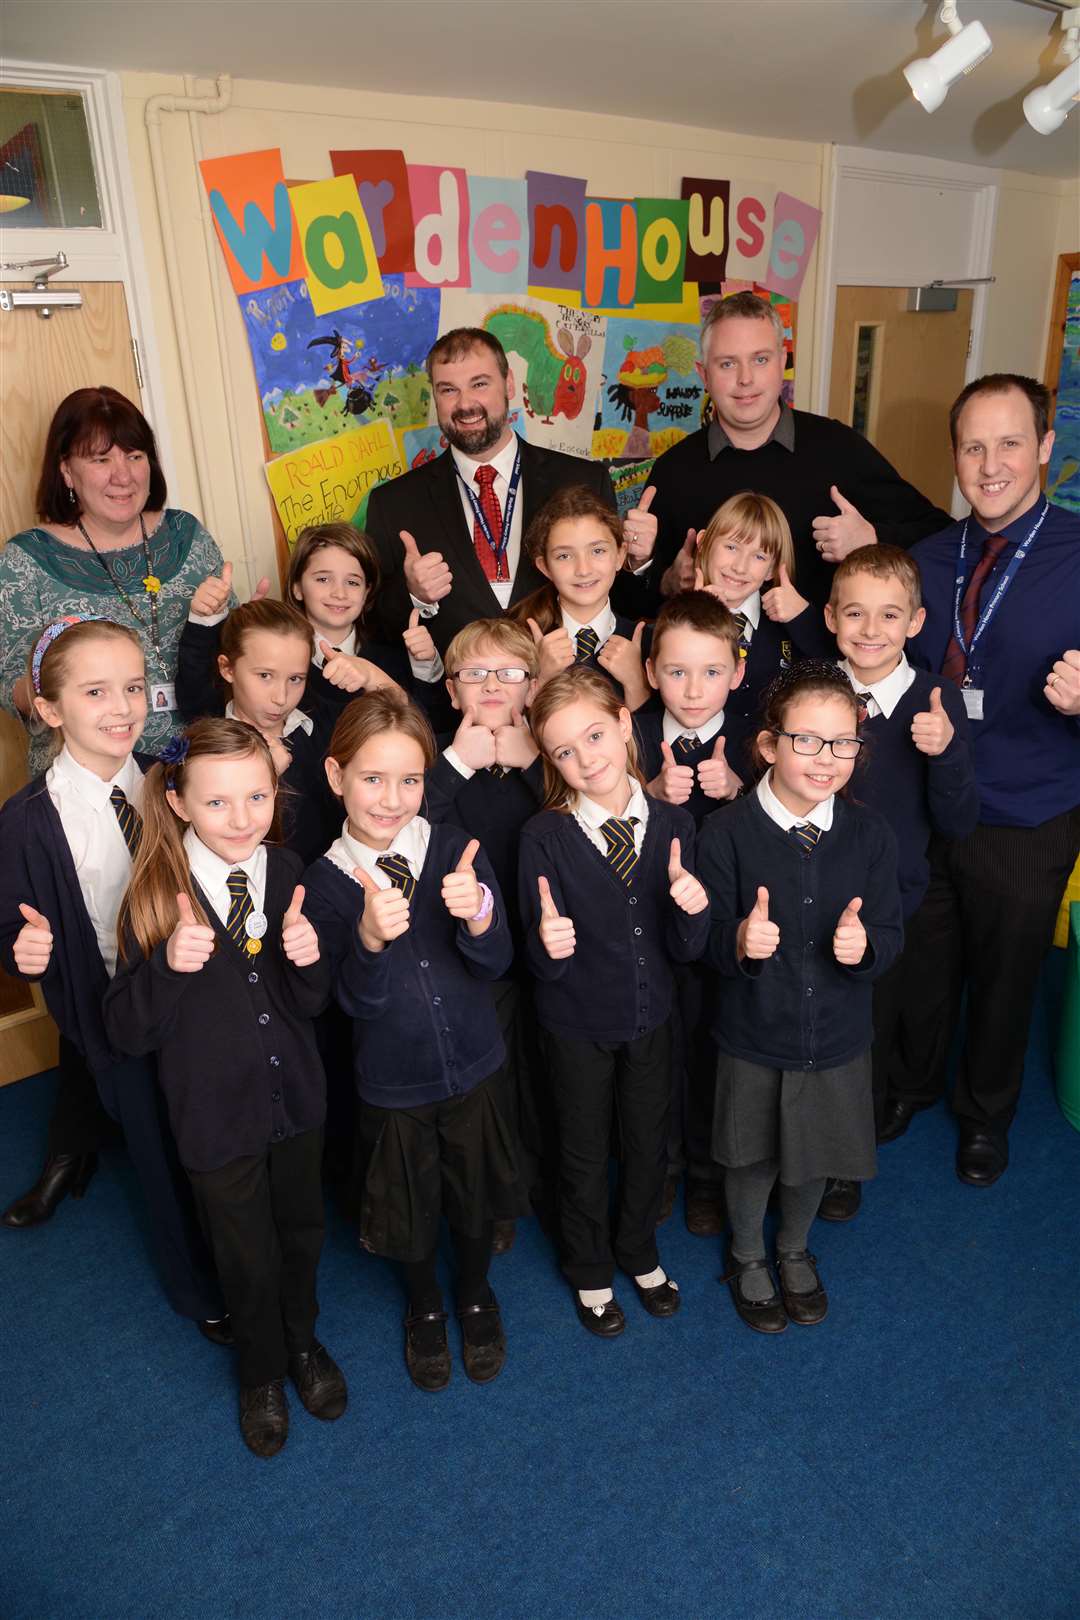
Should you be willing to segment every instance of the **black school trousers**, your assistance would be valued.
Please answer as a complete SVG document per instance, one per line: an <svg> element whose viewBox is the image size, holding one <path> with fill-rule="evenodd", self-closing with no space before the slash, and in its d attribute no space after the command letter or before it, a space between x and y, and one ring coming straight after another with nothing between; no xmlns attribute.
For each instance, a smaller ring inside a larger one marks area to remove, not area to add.
<svg viewBox="0 0 1080 1620"><path fill-rule="evenodd" d="M321 1171L323 1132L319 1129L271 1143L264 1154L241 1158L209 1172L188 1171L200 1217L211 1245L225 1301L232 1319L241 1388L251 1388L286 1377L288 1357L311 1350L317 1313L316 1276L325 1231Z"/></svg>
<svg viewBox="0 0 1080 1620"><path fill-rule="evenodd" d="M1034 828L979 826L967 839L932 844L930 885L925 900L909 926L905 954L904 1001L889 1078L889 1094L918 1107L930 1106L945 1094L949 1053L965 985L968 997L963 1042L952 1105L958 1119L1001 1139L1007 1135L1020 1094L1029 1027L1041 965L1050 946L1061 897L1080 850L1080 810L1079 806Z"/></svg>
<svg viewBox="0 0 1080 1620"><path fill-rule="evenodd" d="M685 1172L689 1190L718 1195L723 1185L724 1170L711 1158L716 1081L717 1051L710 1029L715 990L715 974L702 961L675 965L676 1015L673 1019L673 1060L671 1066L671 1112L669 1128L667 1176L677 1181Z"/></svg>
<svg viewBox="0 0 1080 1620"><path fill-rule="evenodd" d="M559 1204L564 1272L575 1290L610 1288L616 1265L632 1276L649 1273L659 1265L655 1229L665 1182L670 1104L671 1025L667 1022L648 1034L620 1044L596 1043L543 1032L543 1044L554 1098L559 1138L560 1186ZM616 1127L620 1162L614 1216L611 1210L609 1164L613 1122Z"/></svg>

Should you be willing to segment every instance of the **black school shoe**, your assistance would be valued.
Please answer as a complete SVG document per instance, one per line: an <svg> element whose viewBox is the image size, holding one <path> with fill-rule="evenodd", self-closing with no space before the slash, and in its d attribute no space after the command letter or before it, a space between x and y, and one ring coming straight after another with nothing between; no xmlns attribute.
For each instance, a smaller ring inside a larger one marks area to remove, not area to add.
<svg viewBox="0 0 1080 1620"><path fill-rule="evenodd" d="M994 1184L1006 1170L1009 1160L1007 1138L991 1134L969 1121L961 1121L959 1125L959 1138L956 1160L956 1172L959 1179L969 1185L980 1187L988 1187Z"/></svg>
<svg viewBox="0 0 1080 1620"><path fill-rule="evenodd" d="M678 1285L669 1278L662 1283L653 1287L642 1287L634 1278L634 1287L643 1306L650 1315L657 1318L671 1317L679 1310L681 1302Z"/></svg>
<svg viewBox="0 0 1080 1620"><path fill-rule="evenodd" d="M471 1305L458 1309L457 1315L462 1327L463 1343L463 1360L466 1374L474 1383L483 1384L492 1381L502 1369L506 1354L506 1342L498 1303L493 1291L489 1290L489 1303L482 1305Z"/></svg>
<svg viewBox="0 0 1080 1620"><path fill-rule="evenodd" d="M289 1374L304 1406L310 1415L325 1421L334 1421L344 1413L347 1403L347 1386L341 1370L322 1344L315 1339L309 1351L288 1357Z"/></svg>
<svg viewBox="0 0 1080 1620"><path fill-rule="evenodd" d="M283 1381L275 1380L259 1386L241 1388L239 1405L241 1432L246 1445L258 1458L267 1459L277 1454L286 1442L289 1424L288 1406Z"/></svg>
<svg viewBox="0 0 1080 1620"><path fill-rule="evenodd" d="M816 1268L816 1258L807 1251L781 1251L777 1250L777 1267L784 1308L790 1320L799 1325L815 1325L825 1318L828 1308L828 1298ZM815 1278L815 1285L811 1290L796 1292L788 1288L785 1283L785 1266L791 1263L798 1263L808 1268Z"/></svg>
<svg viewBox="0 0 1080 1620"><path fill-rule="evenodd" d="M758 1270L765 1271L772 1280L767 1261L762 1258L740 1263L733 1257L729 1245L726 1256L727 1266L725 1274L720 1281L729 1285L736 1310L745 1323L757 1332L773 1334L786 1330L788 1319L783 1300L774 1283L771 1294L763 1301L757 1302L746 1299L740 1287L740 1279L744 1274Z"/></svg>
<svg viewBox="0 0 1080 1620"><path fill-rule="evenodd" d="M845 1222L853 1219L861 1205L861 1182L835 1178L829 1178L817 1213L821 1218L833 1222Z"/></svg>
<svg viewBox="0 0 1080 1620"><path fill-rule="evenodd" d="M235 1342L230 1315L227 1314L221 1318L213 1321L205 1319L196 1321L196 1325L201 1335L210 1342L220 1347L232 1347Z"/></svg>
<svg viewBox="0 0 1080 1620"><path fill-rule="evenodd" d="M717 1237L722 1234L725 1222L725 1203L722 1189L705 1186L698 1187L688 1184L686 1196L685 1225L692 1235L706 1237Z"/></svg>
<svg viewBox="0 0 1080 1620"><path fill-rule="evenodd" d="M578 1317L583 1326L591 1333L605 1339L611 1339L621 1334L625 1328L625 1317L621 1307L614 1298L601 1307L586 1306L582 1303L578 1291L574 1289L573 1296Z"/></svg>
<svg viewBox="0 0 1080 1620"><path fill-rule="evenodd" d="M427 1392L437 1392L448 1386L451 1375L451 1361L446 1332L447 1313L441 1311L405 1316L405 1357L410 1376L416 1386Z"/></svg>

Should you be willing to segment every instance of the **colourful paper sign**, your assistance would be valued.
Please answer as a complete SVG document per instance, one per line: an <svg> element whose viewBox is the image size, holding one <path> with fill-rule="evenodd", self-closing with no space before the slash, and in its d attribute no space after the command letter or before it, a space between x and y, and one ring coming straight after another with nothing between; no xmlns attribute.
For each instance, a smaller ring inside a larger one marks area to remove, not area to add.
<svg viewBox="0 0 1080 1620"><path fill-rule="evenodd" d="M406 276L406 285L433 287L469 287L471 282L468 243L469 210L467 177L463 169L418 165L408 165L410 199L414 224L414 271Z"/></svg>
<svg viewBox="0 0 1080 1620"><path fill-rule="evenodd" d="M775 199L772 236L767 266L761 277L765 286L792 299L798 299L816 239L820 221L820 211L783 192L778 191Z"/></svg>
<svg viewBox="0 0 1080 1620"><path fill-rule="evenodd" d="M305 276L302 244L295 227L279 149L272 149L201 161L200 168L215 227L234 289L239 293L251 292Z"/></svg>
<svg viewBox="0 0 1080 1620"><path fill-rule="evenodd" d="M701 284L718 285L725 279L731 182L707 179L683 178L681 194L689 203L685 275Z"/></svg>
<svg viewBox="0 0 1080 1620"><path fill-rule="evenodd" d="M303 527L337 521L363 523L370 490L405 471L405 458L395 435L386 422L379 421L288 453L266 464L267 481L287 539L292 546Z"/></svg>
<svg viewBox="0 0 1080 1620"><path fill-rule="evenodd" d="M469 176L468 182L470 215L470 254L473 291L499 294L524 293L528 283L528 232L526 186L524 181Z"/></svg>
<svg viewBox="0 0 1080 1620"><path fill-rule="evenodd" d="M320 316L381 297L383 285L368 223L359 199L354 178L343 176L292 187L289 193L307 264L306 279L314 312Z"/></svg>
<svg viewBox="0 0 1080 1620"><path fill-rule="evenodd" d="M352 175L356 182L361 205L369 224L380 269L385 274L413 270L413 223L409 193L407 167L403 153L396 150L331 150L329 154L334 175Z"/></svg>
<svg viewBox="0 0 1080 1620"><path fill-rule="evenodd" d="M582 292L582 307L589 310L611 305L623 312L634 303L638 256L636 212L632 202L608 199L588 199L585 207L586 237L585 277Z"/></svg>
<svg viewBox="0 0 1080 1620"><path fill-rule="evenodd" d="M730 224L725 279L761 280L767 267L772 237L772 220L776 191L775 186L739 181L732 183Z"/></svg>
<svg viewBox="0 0 1080 1620"><path fill-rule="evenodd" d="M652 302L677 305L681 302L687 249L689 202L670 199L638 199L635 204L637 222L638 262L634 302Z"/></svg>
<svg viewBox="0 0 1080 1620"><path fill-rule="evenodd" d="M529 280L555 289L581 291L585 245L585 225L584 216L587 184L585 180L535 171L526 171L529 230Z"/></svg>

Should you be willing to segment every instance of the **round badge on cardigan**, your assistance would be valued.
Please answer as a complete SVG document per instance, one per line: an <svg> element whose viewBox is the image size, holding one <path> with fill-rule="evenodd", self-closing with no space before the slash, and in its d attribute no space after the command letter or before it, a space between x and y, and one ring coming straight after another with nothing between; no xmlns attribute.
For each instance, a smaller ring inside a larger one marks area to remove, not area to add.
<svg viewBox="0 0 1080 1620"><path fill-rule="evenodd" d="M250 941L260 941L266 933L268 924L266 914L260 911L252 911L245 920L245 931Z"/></svg>

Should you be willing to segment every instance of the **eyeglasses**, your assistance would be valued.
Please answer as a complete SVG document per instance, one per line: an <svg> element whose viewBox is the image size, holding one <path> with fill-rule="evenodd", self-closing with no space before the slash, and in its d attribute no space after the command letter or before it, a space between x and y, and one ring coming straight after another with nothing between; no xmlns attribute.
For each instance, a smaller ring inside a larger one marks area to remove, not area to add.
<svg viewBox="0 0 1080 1620"><path fill-rule="evenodd" d="M818 756L827 745L831 750L833 756L838 759L856 759L863 745L863 739L852 737L843 737L830 740L808 734L795 734L780 730L777 735L791 739L794 754L806 756Z"/></svg>
<svg viewBox="0 0 1080 1620"><path fill-rule="evenodd" d="M524 668L519 667L499 668L494 671L481 667L479 668L464 668L455 672L451 678L458 680L465 684L482 684L493 672L502 684L515 685L520 684L529 678L529 672Z"/></svg>

